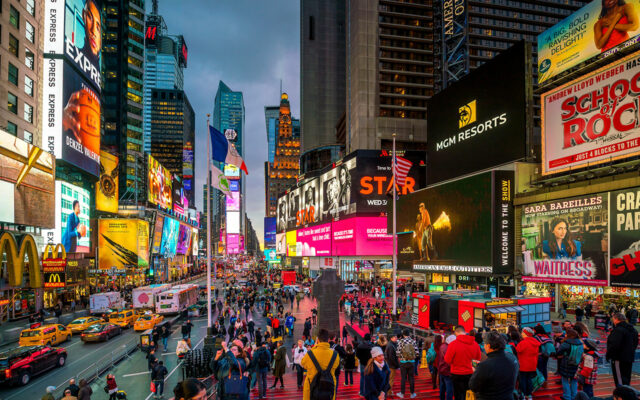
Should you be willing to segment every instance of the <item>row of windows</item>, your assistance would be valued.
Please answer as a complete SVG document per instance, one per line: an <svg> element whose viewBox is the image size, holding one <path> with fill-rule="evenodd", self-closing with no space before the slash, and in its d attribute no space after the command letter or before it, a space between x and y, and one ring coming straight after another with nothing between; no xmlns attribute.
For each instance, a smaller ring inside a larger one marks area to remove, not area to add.
<svg viewBox="0 0 640 400"><path fill-rule="evenodd" d="M383 84L379 84L379 89L381 94L385 93L401 95L422 96L430 96L434 93L432 89L424 88L419 88L396 86L392 86ZM431 82L433 81L431 78Z"/></svg>
<svg viewBox="0 0 640 400"><path fill-rule="evenodd" d="M381 106L380 109L380 116L383 117L406 118L417 119L426 119L426 112L418 111L413 111L395 110L387 109Z"/></svg>
<svg viewBox="0 0 640 400"><path fill-rule="evenodd" d="M380 101L380 106L386 105L390 105L403 107L426 108L426 100L411 99L391 97L386 97L381 92Z"/></svg>
<svg viewBox="0 0 640 400"><path fill-rule="evenodd" d="M405 37L409 39L412 38L429 40L432 41L433 39L433 33L430 31L417 31L409 29L397 29L393 28L379 27L379 35L388 35Z"/></svg>
<svg viewBox="0 0 640 400"><path fill-rule="evenodd" d="M379 23L384 23L404 25L404 26L413 27L432 28L433 23L432 20L422 19L411 19L395 17L396 16L379 15ZM430 17L432 15L427 15Z"/></svg>
<svg viewBox="0 0 640 400"><path fill-rule="evenodd" d="M498 20L490 18L469 17L469 24L479 24L485 26L489 26L505 28L525 30L531 32L541 32L545 30L547 26L536 25L520 22Z"/></svg>
<svg viewBox="0 0 640 400"><path fill-rule="evenodd" d="M542 11L562 15L567 15L571 13L571 11L564 8L543 5L536 2L524 2L520 0L482 0L483 3L490 3L496 5L500 5L526 9L531 10ZM566 5L576 6L580 7L584 5L585 1L575 0L563 0Z"/></svg>
<svg viewBox="0 0 640 400"><path fill-rule="evenodd" d="M405 60L420 61L433 61L433 55L413 52L409 51L400 51L380 50L379 55L380 58L389 58Z"/></svg>
<svg viewBox="0 0 640 400"><path fill-rule="evenodd" d="M18 132L18 128L16 124L10 121L7 121L7 132L15 136L17 136ZM29 131L25 130L24 131L24 140L32 144L33 144L33 133Z"/></svg>
<svg viewBox="0 0 640 400"><path fill-rule="evenodd" d="M433 67L422 65L401 63L385 62L384 61L379 63L380 69L383 70L398 71L418 73L425 74L433 74L434 70Z"/></svg>
<svg viewBox="0 0 640 400"><path fill-rule="evenodd" d="M16 86L18 86L19 77L18 68L9 62L8 67L8 81ZM27 95L33 97L34 93L34 81L26 75L24 77L24 90Z"/></svg>
<svg viewBox="0 0 640 400"><path fill-rule="evenodd" d="M16 115L18 114L18 97L14 94L8 91L7 107L8 111ZM33 106L25 102L23 109L23 118L29 123L33 124L34 120Z"/></svg>
<svg viewBox="0 0 640 400"><path fill-rule="evenodd" d="M429 42L417 42L409 40L394 39L380 38L380 47L395 47L399 48L408 49L424 50L433 51L433 43Z"/></svg>
<svg viewBox="0 0 640 400"><path fill-rule="evenodd" d="M488 7L472 7L470 11L486 15L493 15L512 18L533 21L545 22L550 23L554 23L558 21L558 17L537 14L533 14L524 12Z"/></svg>
<svg viewBox="0 0 640 400"><path fill-rule="evenodd" d="M430 77L417 76L409 75L398 74L384 73L379 73L380 81L385 82L395 82L404 83L421 84L425 84L432 85L434 80Z"/></svg>
<svg viewBox="0 0 640 400"><path fill-rule="evenodd" d="M532 34L522 34L524 33L506 31L480 28L472 27L470 29L470 33L485 36L489 36L508 39L517 40L523 39L530 42L537 42L537 36Z"/></svg>
<svg viewBox="0 0 640 400"><path fill-rule="evenodd" d="M387 5L381 3L377 9L381 12L386 12L401 13L413 15L426 16L432 16L432 7L417 7L394 5ZM423 5L432 6L432 1L427 1L422 0L418 1L402 1L405 3L413 3Z"/></svg>

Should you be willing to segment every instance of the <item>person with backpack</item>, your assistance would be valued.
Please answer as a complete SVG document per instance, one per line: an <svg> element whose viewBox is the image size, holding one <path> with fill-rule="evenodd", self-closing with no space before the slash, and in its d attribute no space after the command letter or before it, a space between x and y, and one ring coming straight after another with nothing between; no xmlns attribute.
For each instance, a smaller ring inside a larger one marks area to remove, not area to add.
<svg viewBox="0 0 640 400"><path fill-rule="evenodd" d="M449 335L444 340L437 352L435 364L437 365L440 391L439 390L440 400L453 400L453 383L451 379L451 375L450 366L444 359L449 344L455 340L455 335Z"/></svg>
<svg viewBox="0 0 640 400"><path fill-rule="evenodd" d="M466 334L464 327L458 326L455 330L456 339L448 346L444 359L450 366L452 380L455 400L465 400L466 393L469 388L469 380L473 372L472 362L481 360L482 354L478 345L475 341L475 338Z"/></svg>
<svg viewBox="0 0 640 400"><path fill-rule="evenodd" d="M607 339L607 343L606 360L611 362L613 376L616 386L629 385L631 376L632 367L634 360L635 351L638 345L638 333L635 328L626 321L626 317L621 313L615 313L612 318L614 327Z"/></svg>
<svg viewBox="0 0 640 400"><path fill-rule="evenodd" d="M304 369L301 364L302 359L306 354L308 350L304 347L304 343L302 340L298 340L298 346L293 348L293 363L297 373L297 388L302 389L304 374Z"/></svg>
<svg viewBox="0 0 640 400"><path fill-rule="evenodd" d="M540 353L538 357L537 370L539 370L546 381L548 380L548 362L549 358L555 356L556 350L553 341L549 336L543 326L538 324L533 328L535 333L534 337L540 344L540 348L539 346Z"/></svg>
<svg viewBox="0 0 640 400"><path fill-rule="evenodd" d="M363 396L364 390L364 370L371 356L370 352L373 347L371 340L371 336L368 332L356 348L356 357L359 361L360 383L360 395Z"/></svg>
<svg viewBox="0 0 640 400"><path fill-rule="evenodd" d="M339 357L338 367L335 372L336 388L336 392L339 385L339 381L340 375L343 369L344 359L346 355L346 351L344 347L340 343L339 339L335 336L330 339L329 343L331 349L337 352Z"/></svg>
<svg viewBox="0 0 640 400"><path fill-rule="evenodd" d="M189 319L181 326L181 331L183 339L186 339L190 338L192 327L194 326Z"/></svg>
<svg viewBox="0 0 640 400"><path fill-rule="evenodd" d="M404 398L404 395L407 381L408 381L411 393L411 398L415 398L417 395L415 392L414 370L416 357L419 356L418 348L416 343L410 336L410 331L406 328L402 333L402 338L398 341L398 345L396 353L400 364L401 380L401 391L397 393L397 397Z"/></svg>
<svg viewBox="0 0 640 400"><path fill-rule="evenodd" d="M525 400L532 400L533 384L533 380L537 373L537 365L540 342L534 338L534 330L529 327L525 327L522 332L523 339L515 346L519 364L520 390L525 398Z"/></svg>
<svg viewBox="0 0 640 400"><path fill-rule="evenodd" d="M267 347L265 342L253 353L253 358L256 365L256 378L258 386L258 399L266 399L267 381L267 377L270 367L272 358L270 353Z"/></svg>
<svg viewBox="0 0 640 400"><path fill-rule="evenodd" d="M335 372L338 366L339 358L337 352L331 349L328 342L329 338L329 332L323 328L318 331L318 342L303 358L301 362L302 366L307 372L303 387L303 400L331 400L335 399L336 385L335 376Z"/></svg>
<svg viewBox="0 0 640 400"><path fill-rule="evenodd" d="M578 383L581 387L581 390L591 398L594 397L593 388L597 381L598 369L598 360L600 356L597 351L597 345L591 339L583 339L583 349L584 349L582 357L576 376Z"/></svg>
<svg viewBox="0 0 640 400"><path fill-rule="evenodd" d="M365 368L365 400L383 400L387 397L387 392L391 389L389 383L389 377L390 373L389 368L385 362L384 354L381 348L376 346L372 348L371 353L372 357Z"/></svg>
<svg viewBox="0 0 640 400"><path fill-rule="evenodd" d="M288 334L289 338L293 336L294 328L294 324L296 319L291 313L287 313L287 315L285 319L285 324Z"/></svg>
<svg viewBox="0 0 640 400"><path fill-rule="evenodd" d="M354 350L352 344L347 344L345 351L346 353L344 358L345 380L345 386L353 385L353 373L356 369L356 358Z"/></svg>
<svg viewBox="0 0 640 400"><path fill-rule="evenodd" d="M217 398L221 400L249 400L249 388L248 369L249 361L243 349L239 348L236 343L229 343L221 342L222 349L217 352L215 358L211 360L210 367L213 371L217 380ZM241 381L246 380L246 388L231 384L230 377L234 377L235 381Z"/></svg>
<svg viewBox="0 0 640 400"><path fill-rule="evenodd" d="M443 338L442 335L436 335L434 338L434 342L430 345L429 349L426 354L426 359L429 371L430 371L432 381L432 385L434 390L437 388L438 378L438 370L436 361L437 353L443 342Z"/></svg>
<svg viewBox="0 0 640 400"><path fill-rule="evenodd" d="M287 365L286 366L286 362L287 352L282 340L278 341L278 347L275 354L275 364L273 374L275 379L273 384L269 389L274 389L278 381L280 381L280 389L284 389L283 375L285 374Z"/></svg>
<svg viewBox="0 0 640 400"><path fill-rule="evenodd" d="M575 377L577 370L582 358L583 350L583 344L579 337L578 333L573 329L568 329L565 337L557 351L558 367L558 373L561 377L563 393L562 400L573 400L577 392L577 381Z"/></svg>
<svg viewBox="0 0 640 400"><path fill-rule="evenodd" d="M389 390L387 394L387 398L391 398L393 394L392 391L393 386L397 372L400 367L400 365L397 354L398 336L396 332L389 334L389 341L384 351L385 355L385 360L390 371L389 380Z"/></svg>

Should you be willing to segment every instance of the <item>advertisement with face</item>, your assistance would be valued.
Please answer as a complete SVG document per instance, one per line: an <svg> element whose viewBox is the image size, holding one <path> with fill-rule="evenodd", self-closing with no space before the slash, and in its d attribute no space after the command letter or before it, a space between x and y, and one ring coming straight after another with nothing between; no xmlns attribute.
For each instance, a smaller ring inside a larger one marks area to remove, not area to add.
<svg viewBox="0 0 640 400"><path fill-rule="evenodd" d="M608 230L608 193L603 193L523 206L522 213L522 227L524 271L523 281L544 282L553 283L604 286L608 284L607 266L608 258L607 252Z"/></svg>
<svg viewBox="0 0 640 400"><path fill-rule="evenodd" d="M90 191L63 181L56 181L56 214L59 210L62 219L58 216L56 225L61 221L61 241L58 243L62 243L68 253L88 253L90 250L90 241L89 222L91 217L90 212Z"/></svg>
<svg viewBox="0 0 640 400"><path fill-rule="evenodd" d="M274 249L266 249L262 252L264 253L265 261L269 262L270 263L279 263L279 259Z"/></svg>
<svg viewBox="0 0 640 400"><path fill-rule="evenodd" d="M299 212L301 209L301 188L295 188L287 193L286 197L287 199L287 211L288 209L287 218L287 229L296 229L296 223Z"/></svg>
<svg viewBox="0 0 640 400"><path fill-rule="evenodd" d="M610 56L621 49L632 45L638 42L640 30L640 0L594 0L538 36L538 82L541 83L583 62L597 57L602 58Z"/></svg>
<svg viewBox="0 0 640 400"><path fill-rule="evenodd" d="M224 175L230 180L235 180L240 179L240 169L233 165L229 164L228 164L224 166Z"/></svg>
<svg viewBox="0 0 640 400"><path fill-rule="evenodd" d="M171 210L173 197L172 190L172 178L171 173L158 162L155 158L148 154L148 201L153 204L158 205L163 208Z"/></svg>
<svg viewBox="0 0 640 400"><path fill-rule="evenodd" d="M319 185L319 179L314 178L302 186L300 190L302 205L296 216L296 227L304 226L318 222L320 220L318 211L319 199L320 194Z"/></svg>
<svg viewBox="0 0 640 400"><path fill-rule="evenodd" d="M135 267L148 267L149 255L148 247L149 227L148 222L135 219L98 219L98 247L99 269L109 269L114 268L119 269Z"/></svg>
<svg viewBox="0 0 640 400"><path fill-rule="evenodd" d="M342 161L342 163L329 171L320 176L320 188L323 194L320 198L321 204L321 219L324 221L356 213L356 200L352 195L352 175L356 167L356 159L355 155Z"/></svg>
<svg viewBox="0 0 640 400"><path fill-rule="evenodd" d="M44 21L44 54L64 54L69 61L82 72L83 78L90 82L96 91L100 91L101 83L100 65L102 42L102 23L101 18L102 0L72 0L60 1L46 0L45 4ZM60 27L64 27L64 37L62 33Z"/></svg>
<svg viewBox="0 0 640 400"><path fill-rule="evenodd" d="M165 217L161 244L160 253L162 255L166 258L172 257L176 255L177 244L179 233L180 224L178 220L172 219L174 218Z"/></svg>
<svg viewBox="0 0 640 400"><path fill-rule="evenodd" d="M331 223L298 229L296 232L296 240L297 244L300 248L301 252L298 256L322 256L331 255Z"/></svg>
<svg viewBox="0 0 640 400"><path fill-rule="evenodd" d="M276 217L264 217L264 246L267 248L274 248L276 241Z"/></svg>
<svg viewBox="0 0 640 400"><path fill-rule="evenodd" d="M155 223L151 249L153 254L158 254L160 253L162 237L163 233L164 217L163 215L157 214Z"/></svg>
<svg viewBox="0 0 640 400"><path fill-rule="evenodd" d="M187 254L190 246L191 234L191 227L185 224L180 223L179 232L176 248L176 253L181 255Z"/></svg>
<svg viewBox="0 0 640 400"><path fill-rule="evenodd" d="M96 185L96 209L102 211L113 213L118 213L118 192L119 194L118 185L118 157L105 151L100 151L100 170L99 181Z"/></svg>
<svg viewBox="0 0 640 400"><path fill-rule="evenodd" d="M56 222L55 215L52 211L55 206L55 173L53 156L45 151L0 129L0 193L2 193L2 205L0 209L0 222L54 229ZM38 207L28 207L35 203ZM34 160L27 165L27 160Z"/></svg>
<svg viewBox="0 0 640 400"><path fill-rule="evenodd" d="M286 234L284 233L277 233L276 236L276 253L279 255L286 255L286 248L287 250L286 241Z"/></svg>
<svg viewBox="0 0 640 400"><path fill-rule="evenodd" d="M542 173L546 175L636 156L640 154L640 128L637 115L640 111L640 51L542 95Z"/></svg>
<svg viewBox="0 0 640 400"><path fill-rule="evenodd" d="M610 239L610 286L640 287L640 187L632 188L610 193L611 198L609 222L611 226Z"/></svg>
<svg viewBox="0 0 640 400"><path fill-rule="evenodd" d="M284 232L287 230L288 210L288 196L284 195L278 199L277 208L277 232Z"/></svg>

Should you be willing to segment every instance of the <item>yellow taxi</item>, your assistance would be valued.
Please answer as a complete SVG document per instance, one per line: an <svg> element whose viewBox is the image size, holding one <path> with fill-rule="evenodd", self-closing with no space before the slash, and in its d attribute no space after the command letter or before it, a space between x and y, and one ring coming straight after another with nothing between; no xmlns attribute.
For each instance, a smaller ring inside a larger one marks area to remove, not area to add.
<svg viewBox="0 0 640 400"><path fill-rule="evenodd" d="M51 346L55 346L70 339L72 335L72 331L63 325L59 324L51 324L32 329L26 329L22 331L19 340L19 345L22 346L44 345Z"/></svg>
<svg viewBox="0 0 640 400"><path fill-rule="evenodd" d="M123 310L115 315L115 317L110 317L108 322L119 326L122 328L128 328L132 327L139 316L132 310Z"/></svg>
<svg viewBox="0 0 640 400"><path fill-rule="evenodd" d="M67 328L71 330L72 333L78 333L83 331L92 325L103 322L105 321L99 317L82 317L74 320L67 325Z"/></svg>
<svg viewBox="0 0 640 400"><path fill-rule="evenodd" d="M155 326L163 321L164 317L160 315L154 314L147 314L142 316L135 321L134 328L135 331L142 331L154 328Z"/></svg>

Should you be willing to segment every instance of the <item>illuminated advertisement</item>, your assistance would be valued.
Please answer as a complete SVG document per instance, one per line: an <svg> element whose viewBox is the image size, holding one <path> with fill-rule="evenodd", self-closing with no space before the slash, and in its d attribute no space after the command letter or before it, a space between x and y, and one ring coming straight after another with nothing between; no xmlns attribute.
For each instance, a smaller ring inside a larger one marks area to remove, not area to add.
<svg viewBox="0 0 640 400"><path fill-rule="evenodd" d="M193 146L191 142L187 142L184 146L183 151L183 177L193 177L194 155Z"/></svg>
<svg viewBox="0 0 640 400"><path fill-rule="evenodd" d="M240 232L240 212L235 211L231 211L226 213L226 229L228 234L239 234Z"/></svg>
<svg viewBox="0 0 640 400"><path fill-rule="evenodd" d="M311 224L320 221L319 208L319 199L320 195L319 184L319 179L312 179L301 187L300 191L301 199L301 206L296 215L296 227Z"/></svg>
<svg viewBox="0 0 640 400"><path fill-rule="evenodd" d="M82 169L95 176L99 176L100 152L100 129L101 109L100 98L95 89L88 85L78 73L60 59L45 59L44 68L47 81L43 88L43 105L44 114L42 147L57 158L62 159Z"/></svg>
<svg viewBox="0 0 640 400"><path fill-rule="evenodd" d="M44 54L64 54L67 60L81 71L84 79L92 83L95 90L100 90L101 84L100 66L102 41L102 23L101 19L102 5L102 0L68 0L64 1L46 0L44 16Z"/></svg>
<svg viewBox="0 0 640 400"><path fill-rule="evenodd" d="M119 192L118 185L118 157L105 151L100 151L100 170L99 181L96 185L96 209L102 211L113 213L118 213L118 207Z"/></svg>
<svg viewBox="0 0 640 400"><path fill-rule="evenodd" d="M172 180L172 194L173 210L176 215L181 216L186 216L189 203L186 197L184 188L180 180L174 177Z"/></svg>
<svg viewBox="0 0 640 400"><path fill-rule="evenodd" d="M90 192L80 187L60 180L55 180L55 187L56 192L55 201L55 228L52 230L43 230L42 233L45 239L44 245L61 243L65 248L68 253L88 253L90 250L90 235L89 224L91 216L90 209Z"/></svg>
<svg viewBox="0 0 640 400"><path fill-rule="evenodd" d="M356 156L342 161L339 165L320 176L320 188L322 192L320 199L319 211L321 220L326 220L356 213L356 198L352 194L352 175L356 167L357 160ZM291 199L289 205L289 211L291 214Z"/></svg>
<svg viewBox="0 0 640 400"><path fill-rule="evenodd" d="M187 254L190 247L191 236L192 230L191 232L191 227L185 224L180 223L178 238L176 246L176 253L181 255Z"/></svg>
<svg viewBox="0 0 640 400"><path fill-rule="evenodd" d="M640 287L640 187L634 188L611 192L610 215L609 219L610 229L610 259L609 263L610 273L610 286L621 286Z"/></svg>
<svg viewBox="0 0 640 400"><path fill-rule="evenodd" d="M542 173L545 175L598 164L640 155L640 128L637 116L640 112L640 51L548 92L542 94Z"/></svg>
<svg viewBox="0 0 640 400"><path fill-rule="evenodd" d="M161 244L160 250L160 254L167 258L175 256L177 248L177 244L179 233L180 224L178 220L169 217L165 217Z"/></svg>
<svg viewBox="0 0 640 400"><path fill-rule="evenodd" d="M333 222L332 226L333 232L332 256L362 256L391 255L393 252L393 244L392 235L387 233L387 217L356 217Z"/></svg>
<svg viewBox="0 0 640 400"><path fill-rule="evenodd" d="M230 192L229 194L225 196L226 200L226 211L239 211L240 209L240 192Z"/></svg>
<svg viewBox="0 0 640 400"><path fill-rule="evenodd" d="M227 234L227 254L238 254L241 252L240 245L240 235L238 234Z"/></svg>
<svg viewBox="0 0 640 400"><path fill-rule="evenodd" d="M226 164L224 167L224 175L231 180L240 178L240 169L235 166L230 164Z"/></svg>
<svg viewBox="0 0 640 400"><path fill-rule="evenodd" d="M287 250L286 239L286 234L284 233L277 233L276 236L276 253L279 255L286 255Z"/></svg>
<svg viewBox="0 0 640 400"><path fill-rule="evenodd" d="M39 148L0 129L0 193L2 193L2 207L0 207L0 222L53 229L60 222L51 211L55 206L55 173L53 156Z"/></svg>
<svg viewBox="0 0 640 400"><path fill-rule="evenodd" d="M235 192L241 191L240 190L240 181L238 180L229 180L229 185L230 191Z"/></svg>
<svg viewBox="0 0 640 400"><path fill-rule="evenodd" d="M199 249L198 236L198 229L194 228L192 228L191 247L191 254L194 256L198 256Z"/></svg>
<svg viewBox="0 0 640 400"><path fill-rule="evenodd" d="M299 255L297 251L297 238L296 231L290 231L286 233L286 255L290 257L294 257Z"/></svg>
<svg viewBox="0 0 640 400"><path fill-rule="evenodd" d="M271 264L278 263L280 263L279 257L277 255L276 250L272 249L266 249L262 252L264 253L265 261L266 261Z"/></svg>
<svg viewBox="0 0 640 400"><path fill-rule="evenodd" d="M264 217L264 246L267 248L271 248L275 247L276 241L276 217Z"/></svg>
<svg viewBox="0 0 640 400"><path fill-rule="evenodd" d="M298 256L322 256L331 255L331 223L298 229L296 232L296 240L297 244L300 248L301 252Z"/></svg>
<svg viewBox="0 0 640 400"><path fill-rule="evenodd" d="M522 206L522 227L524 270L523 281L544 282L551 283L606 286L608 279L607 273L608 205L608 193L602 193Z"/></svg>
<svg viewBox="0 0 640 400"><path fill-rule="evenodd" d="M148 242L149 244L149 225L147 221L135 219L98 219L98 247L99 269L109 269L114 268L119 269L131 267L139 267L144 268L148 267L149 255Z"/></svg>
<svg viewBox="0 0 640 400"><path fill-rule="evenodd" d="M638 23L640 8L640 0L594 0L544 32L537 37L538 46L538 82L541 83L583 62L596 57L601 58L608 57L621 49L637 43L640 30ZM614 29L610 29L611 24L615 25Z"/></svg>
<svg viewBox="0 0 640 400"><path fill-rule="evenodd" d="M173 196L172 191L172 178L171 173L158 162L155 158L148 154L148 201L153 204L158 205L163 208L168 209L172 209L172 200Z"/></svg>
<svg viewBox="0 0 640 400"><path fill-rule="evenodd" d="M160 214L157 214L155 223L151 249L153 254L160 254L161 245L162 241L164 216Z"/></svg>

